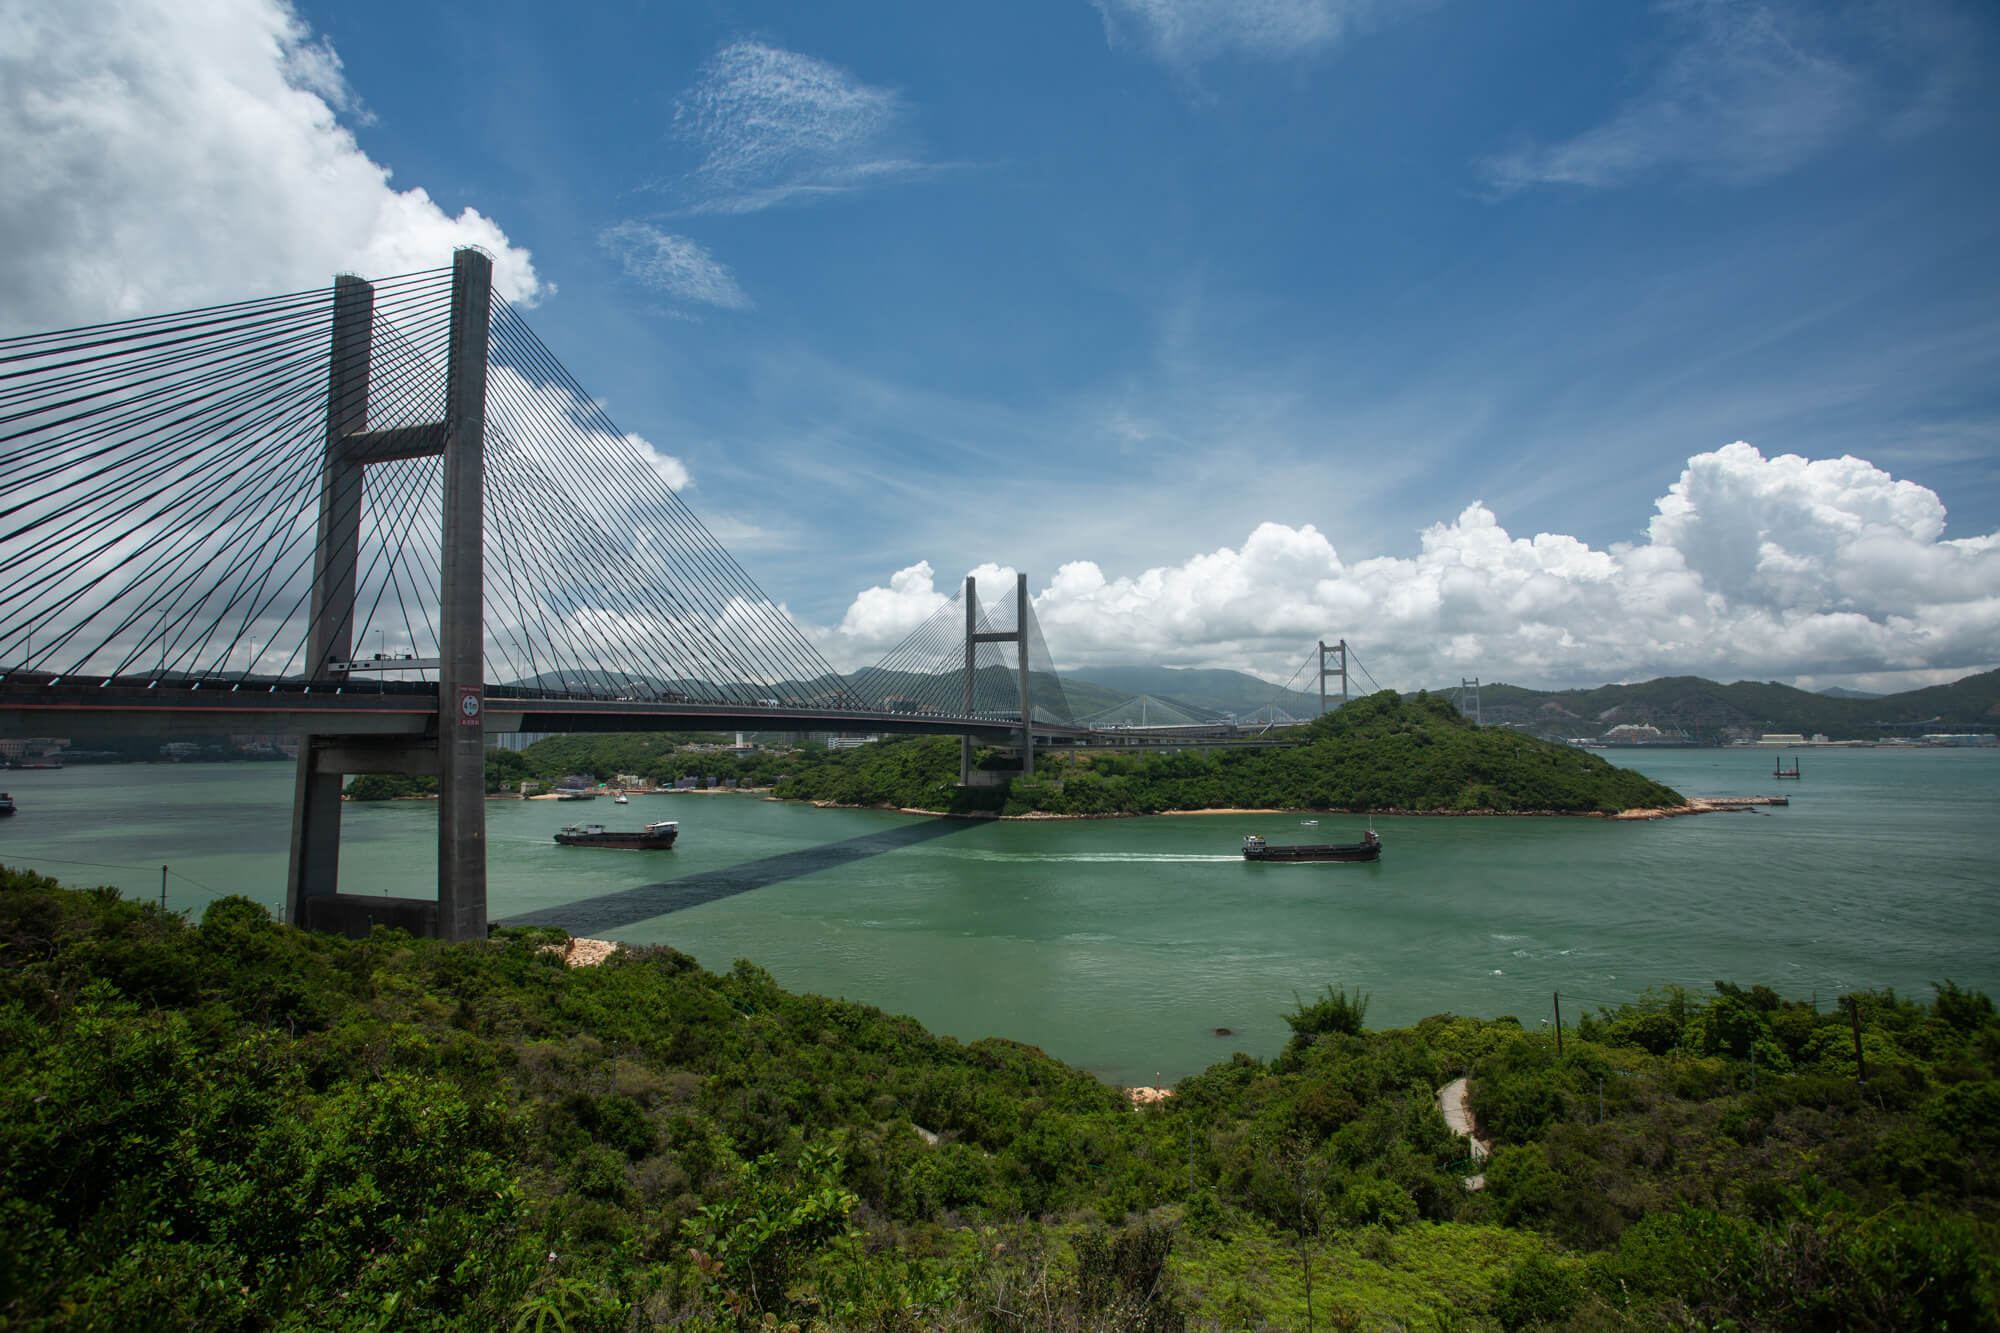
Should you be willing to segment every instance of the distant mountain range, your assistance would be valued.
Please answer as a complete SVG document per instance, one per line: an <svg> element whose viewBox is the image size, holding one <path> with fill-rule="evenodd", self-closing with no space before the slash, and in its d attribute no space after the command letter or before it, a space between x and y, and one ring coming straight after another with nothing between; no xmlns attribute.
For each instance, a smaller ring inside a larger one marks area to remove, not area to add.
<svg viewBox="0 0 2000 1333"><path fill-rule="evenodd" d="M1065 691L1077 716L1083 717L1144 695L1183 706L1197 713L1247 715L1275 702L1277 707L1297 718L1309 719L1319 711L1317 693L1281 690L1269 682L1243 672L1226 669L1179 668L1136 665L1101 666L1062 676ZM1098 704L1087 708L1086 701Z"/></svg>
<svg viewBox="0 0 2000 1333"><path fill-rule="evenodd" d="M1810 692L1773 682L1741 682L1725 685L1697 677L1667 677L1641 683L1559 691L1540 691L1498 683L1480 689L1481 720L1552 736L1595 736L1621 723L1641 723L1706 741L1728 733L1824 733L1835 739L1876 739L1932 732L2000 730L2000 670L1968 676L1951 684L1883 696Z"/></svg>
<svg viewBox="0 0 2000 1333"><path fill-rule="evenodd" d="M1951 684L1883 696L1836 688L1816 693L1773 682L1720 683L1687 675L1636 683L1550 692L1492 682L1480 688L1481 720L1555 738L1595 736L1623 723L1641 723L1706 742L1730 734L1771 732L1824 733L1836 739L1872 739L1932 732L2000 730L2000 670L1969 676ZM1135 702L1144 696L1169 706L1147 714L1154 721L1178 721L1174 709L1194 720L1250 715L1272 703L1295 718L1310 719L1319 709L1315 692L1283 690L1260 678L1234 670L1112 664L1058 677L1074 718L1110 713L1119 721L1140 721ZM570 675L571 684L638 694L667 689L705 698L707 683L690 679L662 680L587 671ZM828 682L784 682L769 689L781 697L806 698L827 688ZM927 678L912 677L897 689L914 697L923 691ZM880 691L886 683L863 672L846 678ZM521 683L561 687L554 675ZM1430 692L1450 698L1458 692L1450 686ZM1135 704L1131 718L1117 711L1124 704ZM1031 688L1047 679L1039 672Z"/></svg>
<svg viewBox="0 0 2000 1333"><path fill-rule="evenodd" d="M1212 720L1226 715L1247 716L1271 704L1300 720L1310 719L1318 710L1317 694L1282 690L1248 673L1222 669L1188 669L1150 666L1112 666L1090 670L1087 676L1059 673L1057 678L1074 717L1081 719L1113 711L1146 695L1170 706L1155 721ZM692 678L663 678L634 673L581 670L546 674L509 683L523 687L574 690L647 698L671 692L694 698L711 698L719 691L708 681ZM957 679L884 672L869 667L842 679L864 697L879 698L889 694L937 700L944 707L957 702ZM829 682L783 681L738 689L788 699L810 698L825 691ZM1012 673L983 667L976 694L988 704L1012 696ZM1037 671L1031 676L1031 691L1036 698L1047 699L1048 674Z"/></svg>

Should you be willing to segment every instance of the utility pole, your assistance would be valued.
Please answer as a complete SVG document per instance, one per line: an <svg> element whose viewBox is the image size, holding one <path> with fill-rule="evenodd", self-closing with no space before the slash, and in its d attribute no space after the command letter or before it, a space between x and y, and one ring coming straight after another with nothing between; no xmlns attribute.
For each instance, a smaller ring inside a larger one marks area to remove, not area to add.
<svg viewBox="0 0 2000 1333"><path fill-rule="evenodd" d="M1847 998L1849 1006L1854 1048L1857 1062L1858 1082L1865 1087L1867 1082L1866 1071L1859 1018L1858 1001L1855 996L1849 994Z"/></svg>
<svg viewBox="0 0 2000 1333"><path fill-rule="evenodd" d="M1562 1024L1560 1014L1560 997L1559 992L1554 992L1554 1009L1557 1045L1559 1058L1563 1052Z"/></svg>

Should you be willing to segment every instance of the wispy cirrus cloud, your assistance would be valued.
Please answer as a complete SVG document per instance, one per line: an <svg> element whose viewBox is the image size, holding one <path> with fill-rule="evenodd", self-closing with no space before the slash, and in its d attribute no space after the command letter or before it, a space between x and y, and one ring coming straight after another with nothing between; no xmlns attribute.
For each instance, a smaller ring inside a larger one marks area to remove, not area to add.
<svg viewBox="0 0 2000 1333"><path fill-rule="evenodd" d="M1790 173L1872 124L1907 127L1934 116L1955 82L1951 35L1957 26L1945 10L1919 3L1901 16L1870 8L1830 11L1711 0L1673 0L1661 6L1672 38L1647 85L1602 123L1562 141L1529 143L1479 162L1480 173L1503 194L1542 184L1610 188L1662 172L1683 171L1729 183L1752 183Z"/></svg>
<svg viewBox="0 0 2000 1333"><path fill-rule="evenodd" d="M681 302L700 304L728 310L749 310L755 305L726 266L713 258L706 248L686 237L666 233L644 222L626 221L605 229L599 235L600 245L618 259L626 275Z"/></svg>
<svg viewBox="0 0 2000 1333"><path fill-rule="evenodd" d="M1408 11L1428 7L1428 0L1091 0L1101 15L1110 42L1140 46L1166 65L1184 69L1227 55L1267 60L1284 59L1331 49L1357 32Z"/></svg>
<svg viewBox="0 0 2000 1333"><path fill-rule="evenodd" d="M867 85L830 62L752 41L739 41L722 48L703 67L696 83L675 102L674 135L704 151L702 160L692 171L665 186L685 213L747 213L789 203L800 203L927 174L937 167L922 160L914 145L906 105L895 91Z"/></svg>

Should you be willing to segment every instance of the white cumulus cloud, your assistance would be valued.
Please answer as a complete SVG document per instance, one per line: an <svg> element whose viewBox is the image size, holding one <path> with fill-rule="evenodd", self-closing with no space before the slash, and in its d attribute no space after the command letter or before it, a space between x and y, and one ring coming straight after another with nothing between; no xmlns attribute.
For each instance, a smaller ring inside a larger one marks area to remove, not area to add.
<svg viewBox="0 0 2000 1333"><path fill-rule="evenodd" d="M678 300L733 310L748 310L754 305L727 268L698 243L686 237L665 233L642 222L628 221L603 230L599 243L619 260L625 274Z"/></svg>
<svg viewBox="0 0 2000 1333"><path fill-rule="evenodd" d="M0 13L0 310L8 332L61 327L314 286L340 271L382 276L447 265L454 247L477 244L494 254L496 287L510 299L528 304L546 290L526 250L512 244L497 223L469 206L452 216L420 188L392 189L389 171L361 151L337 113L358 107L334 53L280 0L11 0Z"/></svg>
<svg viewBox="0 0 2000 1333"><path fill-rule="evenodd" d="M1243 668L1283 680L1319 639L1347 638L1374 680L1408 689L1456 679L1460 673L1525 684L1575 684L1673 674L1833 678L1982 670L2000 663L2000 533L1948 540L1943 506L1934 492L1854 458L1766 457L1745 442L1691 457L1680 479L1659 499L1645 540L1598 549L1564 534L1514 535L1480 502L1421 532L1416 555L1344 559L1328 536L1311 525L1261 524L1242 543L1134 574L1112 576L1087 558L1063 564L1033 603L1057 663L1087 676L1089 665L1130 661ZM915 624L919 611L940 601L926 563L857 598L841 629Z"/></svg>
<svg viewBox="0 0 2000 1333"><path fill-rule="evenodd" d="M620 470L636 460L676 492L694 485L686 464L634 433L617 433L596 403L580 398L564 385L526 375L512 365L496 364L489 370L488 415L493 430L502 437L502 448L525 452L527 457L545 462L551 476L569 475L601 482L590 492L566 485L562 490L571 504L622 504Z"/></svg>

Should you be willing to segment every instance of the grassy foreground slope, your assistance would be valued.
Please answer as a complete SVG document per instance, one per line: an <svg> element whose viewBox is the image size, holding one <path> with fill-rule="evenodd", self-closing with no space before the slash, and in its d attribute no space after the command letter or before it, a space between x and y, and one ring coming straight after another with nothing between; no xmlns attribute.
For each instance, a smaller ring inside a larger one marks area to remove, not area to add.
<svg viewBox="0 0 2000 1333"><path fill-rule="evenodd" d="M1670 789L1585 751L1496 728L1478 728L1445 699L1426 693L1405 697L1385 691L1352 702L1309 725L1310 742L1293 748L1159 754L1053 756L1039 763L1036 781L1017 780L1007 789L958 789L958 741L948 738L890 742L811 758L795 766L777 795L847 804L957 811L998 809L1005 813L1106 814L1230 808L1390 811L1611 813L1637 807L1678 807L1686 800Z"/></svg>
<svg viewBox="0 0 2000 1333"><path fill-rule="evenodd" d="M1331 1327L1923 1329L2000 1327L2000 1025L1987 998L1944 985L1929 1005L1878 992L1852 996L1868 1076L1859 1084L1847 1016L1728 985L1708 999L1673 990L1586 1021L1563 1048L1514 1021L1438 1016L1398 1031L1367 1031L1364 999L1334 990L1295 1005L1284 1050L1235 1058L1181 1082L1170 1102L1137 1110L1090 1076L1001 1038L963 1044L865 1006L788 993L748 962L714 974L668 948L628 951L600 968L566 970L531 931L456 946L388 932L350 942L279 927L252 901L222 898L195 925L105 890L70 892L39 876L0 869L0 1321L6 1329L912 1329L1069 1330L1293 1329ZM1465 1150L1438 1114L1433 1089L1466 1070L1494 1150L1480 1194L1459 1186Z"/></svg>

